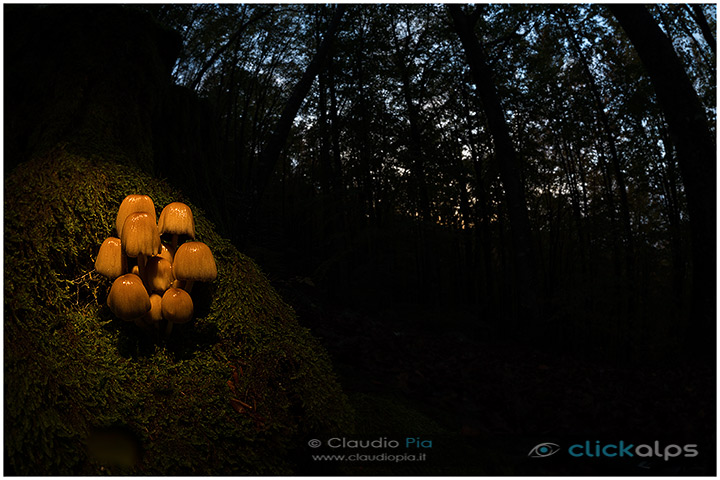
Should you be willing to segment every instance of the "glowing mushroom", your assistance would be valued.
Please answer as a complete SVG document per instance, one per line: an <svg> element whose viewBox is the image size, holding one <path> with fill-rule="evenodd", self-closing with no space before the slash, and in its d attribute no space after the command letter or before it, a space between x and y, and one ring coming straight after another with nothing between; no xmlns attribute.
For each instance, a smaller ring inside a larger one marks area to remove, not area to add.
<svg viewBox="0 0 720 480"><path fill-rule="evenodd" d="M127 269L127 261L122 251L121 242L120 238L110 237L103 241L99 251L98 256L95 262L95 268L97 272L111 279L114 279L124 274Z"/></svg>
<svg viewBox="0 0 720 480"><path fill-rule="evenodd" d="M169 288L170 288L174 280L172 269L172 264L166 259L159 256L148 258L146 266L146 278L148 289L155 292L164 292Z"/></svg>
<svg viewBox="0 0 720 480"><path fill-rule="evenodd" d="M128 215L122 228L121 242L126 255L133 258L137 257L140 278L145 282L146 278L145 269L147 258L160 252L160 236L154 218L147 213L143 212L140 213L136 212Z"/></svg>
<svg viewBox="0 0 720 480"><path fill-rule="evenodd" d="M194 240L195 236L195 229L193 215L191 210L186 204L179 202L172 202L163 209L159 217L158 226L160 234L172 234L171 250L176 250L179 235L184 235Z"/></svg>
<svg viewBox="0 0 720 480"><path fill-rule="evenodd" d="M217 276L217 268L212 253L207 245L202 242L193 241L184 243L180 246L175 254L173 265L173 272L176 279L186 282L185 289L187 292L191 292L194 281L206 282L213 281Z"/></svg>
<svg viewBox="0 0 720 480"><path fill-rule="evenodd" d="M193 303L189 293L184 290L176 288L170 288L163 294L161 306L162 316L168 323L166 330L166 335L170 334L174 323L182 324L191 321L193 314Z"/></svg>
<svg viewBox="0 0 720 480"><path fill-rule="evenodd" d="M145 212L152 216L153 221L155 221L156 215L154 204L152 200L149 196L146 195L130 194L122 201L117 214L116 221L116 229L119 237L122 238L122 230L127 217L132 213Z"/></svg>
<svg viewBox="0 0 720 480"><path fill-rule="evenodd" d="M119 277L114 281L107 299L107 304L113 313L119 318L125 321L139 321L151 308L151 303L145 287L139 277L133 274L126 274Z"/></svg>
<svg viewBox="0 0 720 480"><path fill-rule="evenodd" d="M157 294L150 294L149 299L151 304L151 308L144 315L142 319L146 325L151 326L157 329L159 323L162 319L162 312L161 308L162 302L162 297Z"/></svg>
<svg viewBox="0 0 720 480"><path fill-rule="evenodd" d="M161 249L159 254L159 257L164 258L170 262L171 264L173 261L174 257L175 249L170 250L170 249L166 243L161 242Z"/></svg>

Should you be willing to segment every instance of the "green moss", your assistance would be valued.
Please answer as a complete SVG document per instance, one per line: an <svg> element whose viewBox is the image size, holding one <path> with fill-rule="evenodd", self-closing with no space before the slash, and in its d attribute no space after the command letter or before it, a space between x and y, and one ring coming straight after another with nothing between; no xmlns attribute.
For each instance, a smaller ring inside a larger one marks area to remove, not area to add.
<svg viewBox="0 0 720 480"><path fill-rule="evenodd" d="M254 263L215 233L213 226L192 202L166 184L129 167L71 154L59 147L43 157L19 166L5 181L5 443L7 472L18 474L293 474L289 453L314 435L352 432L352 411L334 376L327 355L308 330L298 324L291 309L280 298ZM193 292L196 302L196 318L188 324L176 326L166 342L150 338L133 325L114 318L105 303L111 282L93 271L93 263L102 240L112 234L116 210L123 198L130 193L150 194L158 210L171 201L184 201L194 210L198 239L210 245L218 264L218 279L210 284L197 284ZM107 445L116 451L103 452L99 445Z"/></svg>

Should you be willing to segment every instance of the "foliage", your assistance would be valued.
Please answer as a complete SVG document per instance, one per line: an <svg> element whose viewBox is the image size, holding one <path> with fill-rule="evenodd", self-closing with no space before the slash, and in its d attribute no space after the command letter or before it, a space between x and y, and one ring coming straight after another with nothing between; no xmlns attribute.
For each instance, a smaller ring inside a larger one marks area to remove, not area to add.
<svg viewBox="0 0 720 480"><path fill-rule="evenodd" d="M498 175L494 142L460 42L443 5L358 5L349 8L328 59L298 116L270 190L253 223L231 230L228 236L265 248L271 239L304 253L297 273L314 278L339 301L377 297L377 282L364 275L371 264L406 286L393 300L477 304L500 324L513 317L514 309L501 306L516 303L511 229L504 187ZM476 32L486 52L518 156L535 248L538 254L544 317L583 322L588 310L565 301L581 291L601 327L619 314L637 327L652 318L656 307L664 311L670 324L687 313L690 270L687 204L675 148L649 78L634 49L608 9L601 5L540 6L480 5ZM228 186L217 218L232 219L244 190L252 189L256 163L288 92L315 51L332 10L326 6L226 7L221 12L203 7L163 7L156 17L177 29L191 30L176 81L189 85L185 71L197 71L217 50L207 38L229 38L243 22L265 8L270 9L229 45L194 86L199 94L213 101L230 151L220 160L236 181ZM710 118L716 113L712 38L701 35L700 9L711 29L715 22L715 6L658 5L648 9L670 37ZM458 258L442 262L435 253L453 249ZM403 258L399 269L384 259Z"/></svg>
<svg viewBox="0 0 720 480"><path fill-rule="evenodd" d="M132 168L110 163L99 157L80 157L60 148L21 166L5 181L5 402L6 468L17 474L289 474L294 467L287 455L306 435L352 430L352 413L334 377L326 354L309 332L297 324L292 311L273 290L255 264L218 235L201 210L172 188ZM111 233L118 204L127 194L137 192L149 194L158 208L180 198L195 211L197 236L211 247L218 264L219 276L215 283L197 286L196 318L189 324L177 327L168 341L151 340L132 324L115 319L104 303L111 283L93 271L93 261L102 240ZM96 437L108 431L123 431L131 446L118 452L92 450ZM137 461L131 461L128 450L137 450Z"/></svg>

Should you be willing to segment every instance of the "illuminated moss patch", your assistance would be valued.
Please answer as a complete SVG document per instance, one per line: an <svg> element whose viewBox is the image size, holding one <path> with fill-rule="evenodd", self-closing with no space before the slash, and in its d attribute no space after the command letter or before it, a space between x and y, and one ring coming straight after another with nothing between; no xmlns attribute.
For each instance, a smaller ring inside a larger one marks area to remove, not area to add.
<svg viewBox="0 0 720 480"><path fill-rule="evenodd" d="M336 380L325 351L295 317L253 262L216 234L201 210L168 185L125 166L71 154L60 148L17 168L5 181L5 436L6 472L18 474L169 474L180 475L229 474L292 474L295 470L288 454L314 435L352 432L352 411ZM196 318L187 325L178 325L169 339L152 339L133 324L116 319L105 304L111 281L92 271L100 243L112 232L118 205L127 194L141 192L149 195L161 206L179 200L193 208L197 238L211 247L218 266L218 279L211 284L197 284L192 294L197 297Z"/></svg>

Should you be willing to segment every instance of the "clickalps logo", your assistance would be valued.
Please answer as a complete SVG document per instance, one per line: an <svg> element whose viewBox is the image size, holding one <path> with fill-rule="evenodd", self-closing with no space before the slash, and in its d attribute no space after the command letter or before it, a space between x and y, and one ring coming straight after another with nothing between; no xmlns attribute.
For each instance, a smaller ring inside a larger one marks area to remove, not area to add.
<svg viewBox="0 0 720 480"><path fill-rule="evenodd" d="M545 442L537 445L532 449L528 455L533 458L541 458L548 457L558 452L560 448L556 443Z"/></svg>
<svg viewBox="0 0 720 480"><path fill-rule="evenodd" d="M666 461L676 457L695 457L699 453L696 444L687 444L682 446L675 444L664 445L657 441L652 444L635 444L622 441L615 443L604 443L598 440L593 442L589 441L573 444L566 450L570 456L578 458L582 457L593 458L611 458L648 457L661 458ZM560 446L553 443L545 442L539 444L532 448L528 455L532 458L543 458L551 456L561 450Z"/></svg>

